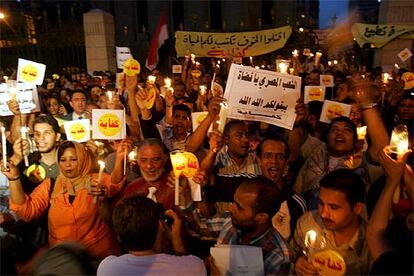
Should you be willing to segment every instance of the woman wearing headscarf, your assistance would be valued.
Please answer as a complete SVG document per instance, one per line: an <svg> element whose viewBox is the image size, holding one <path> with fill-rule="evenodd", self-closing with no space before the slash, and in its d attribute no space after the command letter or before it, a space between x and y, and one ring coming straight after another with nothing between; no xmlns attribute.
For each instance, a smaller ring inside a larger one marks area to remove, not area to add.
<svg viewBox="0 0 414 276"><path fill-rule="evenodd" d="M10 207L25 222L39 217L48 210L49 247L67 241L76 241L83 245L93 257L100 259L106 256L119 254L119 245L114 233L101 217L99 213L99 201L96 203L96 197L111 196L121 189L124 181L123 173L123 154L124 150L130 151L131 147L130 141L124 139L117 151L114 170L111 175L103 174L100 183L98 183L98 174L90 172L93 166L91 155L84 146L76 142L66 141L59 146L58 153L58 161L60 172L51 190L51 179L46 179L29 195L25 194L21 186L19 173L15 166L9 163L9 171L3 173L9 178L10 200Z"/></svg>

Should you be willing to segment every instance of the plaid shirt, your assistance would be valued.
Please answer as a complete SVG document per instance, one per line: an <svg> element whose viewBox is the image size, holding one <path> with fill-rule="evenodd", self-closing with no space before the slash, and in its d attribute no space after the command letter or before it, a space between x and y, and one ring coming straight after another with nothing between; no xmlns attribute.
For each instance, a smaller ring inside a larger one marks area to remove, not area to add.
<svg viewBox="0 0 414 276"><path fill-rule="evenodd" d="M261 247L263 251L264 265L265 275L288 274L291 257L288 246L275 229L271 227L263 234L250 242L249 245L259 247ZM232 225L231 220L227 220L219 236L217 244L220 245L241 245L241 231L236 229Z"/></svg>

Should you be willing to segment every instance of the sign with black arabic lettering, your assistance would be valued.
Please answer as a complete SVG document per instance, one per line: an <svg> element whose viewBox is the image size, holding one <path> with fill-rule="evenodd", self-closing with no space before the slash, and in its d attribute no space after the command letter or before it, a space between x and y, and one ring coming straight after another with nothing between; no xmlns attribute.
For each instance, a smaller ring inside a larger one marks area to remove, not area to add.
<svg viewBox="0 0 414 276"><path fill-rule="evenodd" d="M175 34L176 43L175 45L178 57L185 56L189 52L199 57L214 57L218 58L233 57L246 57L266 54L281 48L285 45L292 32L291 26L285 26L279 28L250 32L221 33L201 32L195 32L177 31Z"/></svg>
<svg viewBox="0 0 414 276"><path fill-rule="evenodd" d="M373 24L367 24L357 23L352 26L352 33L359 46L363 47L364 44L369 43L373 45L378 48L382 47L390 41L396 38L409 39L414 39L414 26L410 25L395 25Z"/></svg>
<svg viewBox="0 0 414 276"><path fill-rule="evenodd" d="M7 103L9 100L16 99L19 104L20 112L25 114L33 112L40 111L39 106L39 101L38 96L37 89L36 85L31 84L27 83L14 82L13 85L4 84L0 84L0 116L8 116L13 114L8 107Z"/></svg>
<svg viewBox="0 0 414 276"><path fill-rule="evenodd" d="M279 126L288 129L292 129L296 117L295 110L296 101L300 96L301 78L293 75L283 74L270 71L257 69L250 67L233 64L231 66L224 96L228 100L229 110L228 117L236 119L245 120L261 121Z"/></svg>

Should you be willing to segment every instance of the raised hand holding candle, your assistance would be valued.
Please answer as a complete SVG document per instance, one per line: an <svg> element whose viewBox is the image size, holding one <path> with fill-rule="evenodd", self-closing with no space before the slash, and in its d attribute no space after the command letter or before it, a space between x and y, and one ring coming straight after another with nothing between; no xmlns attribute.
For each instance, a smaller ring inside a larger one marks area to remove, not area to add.
<svg viewBox="0 0 414 276"><path fill-rule="evenodd" d="M219 119L217 122L218 125L217 130L222 133L223 133L227 118L229 110L229 107L227 103L225 102L221 102L220 105Z"/></svg>
<svg viewBox="0 0 414 276"><path fill-rule="evenodd" d="M400 156L404 155L408 150L409 143L408 142L408 130L406 125L401 124L396 126L392 132L391 138L390 141L390 146L389 148L391 152L395 153Z"/></svg>
<svg viewBox="0 0 414 276"><path fill-rule="evenodd" d="M1 136L2 150L3 166L6 170L7 166L7 144L5 131L5 127L3 126L0 127L1 132Z"/></svg>

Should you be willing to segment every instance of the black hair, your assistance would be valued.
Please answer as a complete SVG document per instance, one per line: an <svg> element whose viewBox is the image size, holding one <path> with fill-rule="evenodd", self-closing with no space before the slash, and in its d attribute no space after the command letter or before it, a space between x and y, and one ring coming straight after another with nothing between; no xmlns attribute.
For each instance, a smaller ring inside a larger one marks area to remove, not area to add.
<svg viewBox="0 0 414 276"><path fill-rule="evenodd" d="M361 202L365 202L365 186L363 181L359 175L352 171L347 169L338 169L326 175L321 179L320 183L320 187L323 188L339 191L345 194L348 202L350 203L351 207L354 207L356 203Z"/></svg>
<svg viewBox="0 0 414 276"><path fill-rule="evenodd" d="M230 130L234 127L232 126L241 125L245 126L245 123L243 121L239 120L232 120L228 122L227 122L224 128L223 133L226 137L227 135L228 137Z"/></svg>
<svg viewBox="0 0 414 276"><path fill-rule="evenodd" d="M55 133L60 133L60 129L59 125L57 121L52 115L48 114L41 114L35 118L33 126L34 126L37 124L45 123L50 125Z"/></svg>
<svg viewBox="0 0 414 276"><path fill-rule="evenodd" d="M65 150L69 148L74 148L75 150L75 146L73 142L71 141L66 140L62 142L59 146L57 152L58 161L59 161L63 154Z"/></svg>
<svg viewBox="0 0 414 276"><path fill-rule="evenodd" d="M288 159L290 155L290 150L289 146L287 142L284 138L277 136L274 136L270 137L265 137L258 145L256 149L256 154L260 159L261 157L263 145L266 141L272 141L279 142L283 144L285 148L285 150L284 154L286 159Z"/></svg>
<svg viewBox="0 0 414 276"><path fill-rule="evenodd" d="M330 123L327 128L327 133L328 135L331 129L334 124L334 123L339 122L344 122L351 127L353 133L354 143L357 141L357 131L356 126L350 118L344 116L341 116L334 118Z"/></svg>
<svg viewBox="0 0 414 276"><path fill-rule="evenodd" d="M175 114L178 110L186 112L186 114L190 119L191 117L191 111L189 107L187 105L183 104L178 104L173 106L173 114Z"/></svg>
<svg viewBox="0 0 414 276"><path fill-rule="evenodd" d="M85 97L87 101L88 99L88 94L82 89L76 89L72 91L71 92L69 95L70 101L71 101L74 94L77 93L82 93Z"/></svg>
<svg viewBox="0 0 414 276"><path fill-rule="evenodd" d="M112 216L112 219L115 231L124 249L129 251L144 250L148 250L152 249L156 240L159 224L159 220L162 215L162 210L153 200L140 196L133 196L122 201L115 206Z"/></svg>

